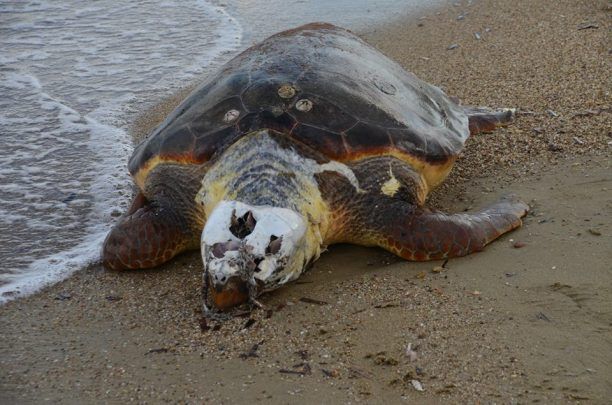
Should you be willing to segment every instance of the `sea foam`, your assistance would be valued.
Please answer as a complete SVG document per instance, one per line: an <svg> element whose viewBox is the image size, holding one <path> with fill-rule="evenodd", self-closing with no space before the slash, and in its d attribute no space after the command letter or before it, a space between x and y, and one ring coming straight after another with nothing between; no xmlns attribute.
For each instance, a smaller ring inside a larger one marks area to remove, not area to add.
<svg viewBox="0 0 612 405"><path fill-rule="evenodd" d="M110 0L93 3L65 0L0 4L5 35L0 38L0 94L0 128L2 132L0 155L0 303L31 293L50 283L60 280L92 263L98 262L102 241L118 215L127 209L132 191L126 165L133 147L127 128L136 113L216 67L236 52L242 40L242 27L224 8L205 1L148 1L118 3Z"/></svg>

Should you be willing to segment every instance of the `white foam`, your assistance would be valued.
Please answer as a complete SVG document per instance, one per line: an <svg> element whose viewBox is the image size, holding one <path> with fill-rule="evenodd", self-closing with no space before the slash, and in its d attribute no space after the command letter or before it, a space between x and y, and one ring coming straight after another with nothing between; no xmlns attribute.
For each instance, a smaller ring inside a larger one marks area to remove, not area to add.
<svg viewBox="0 0 612 405"><path fill-rule="evenodd" d="M0 3L6 35L0 38L0 61L5 69L0 74L0 126L4 134L0 153L0 303L31 293L99 260L101 244L117 214L126 210L132 185L126 167L133 146L125 128L136 113L226 60L241 45L242 27L222 7L200 0L186 2L166 1L162 4L102 1L93 5L75 0L55 0L32 3Z"/></svg>

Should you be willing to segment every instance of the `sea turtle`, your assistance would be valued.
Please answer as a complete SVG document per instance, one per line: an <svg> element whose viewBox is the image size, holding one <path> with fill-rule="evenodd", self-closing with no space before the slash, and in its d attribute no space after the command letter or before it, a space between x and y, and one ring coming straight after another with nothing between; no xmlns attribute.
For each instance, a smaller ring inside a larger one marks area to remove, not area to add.
<svg viewBox="0 0 612 405"><path fill-rule="evenodd" d="M482 250L484 246L504 233L520 226L528 206L512 195L480 211L449 215L424 208L426 195L446 177L470 134L489 131L512 120L512 109L463 108L437 88L422 81L347 30L327 24L314 23L276 34L236 56L189 96L152 134L137 146L128 165L139 191L128 213L112 228L103 245L103 262L109 269L133 269L155 267L186 250L200 247L204 266L203 284L204 300L206 308L223 310L256 298L260 294L298 278L328 245L341 242L381 247L405 259L421 261L460 256Z"/></svg>

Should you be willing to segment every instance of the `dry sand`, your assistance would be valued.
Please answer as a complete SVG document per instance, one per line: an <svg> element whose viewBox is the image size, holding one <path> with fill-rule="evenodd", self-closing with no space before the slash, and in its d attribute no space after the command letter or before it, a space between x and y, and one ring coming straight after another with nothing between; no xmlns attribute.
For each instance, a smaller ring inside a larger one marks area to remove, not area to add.
<svg viewBox="0 0 612 405"><path fill-rule="evenodd" d="M365 38L421 77L470 104L517 107L526 112L512 127L471 139L449 180L432 199L436 206L455 211L481 206L510 191L518 193L533 206L523 228L490 245L484 252L449 261L439 274L430 270L439 263L406 263L380 250L334 245L300 281L261 298L267 309L220 324L200 322L200 263L198 253L183 255L162 269L118 274L94 266L34 296L1 306L0 402L136 402L285 403L345 403L538 402L548 403L571 402L608 403L612 395L612 195L610 93L610 6L605 1L481 0L468 6L465 1L419 19L411 18L364 34ZM166 113L176 99L145 115L138 125L142 132ZM412 360L404 353L409 342L417 357ZM596 23L598 28L577 29L584 22ZM423 393L413 387L411 380L422 382Z"/></svg>

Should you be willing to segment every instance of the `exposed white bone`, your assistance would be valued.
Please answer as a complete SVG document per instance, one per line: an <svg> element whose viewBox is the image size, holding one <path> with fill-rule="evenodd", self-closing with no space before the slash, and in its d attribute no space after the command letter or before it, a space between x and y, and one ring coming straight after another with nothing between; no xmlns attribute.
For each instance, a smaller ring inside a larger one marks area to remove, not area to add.
<svg viewBox="0 0 612 405"><path fill-rule="evenodd" d="M201 236L201 249L203 261L211 275L218 280L240 274L240 263L238 251L226 251L223 258L217 258L212 255L211 248L215 243L225 243L229 241L241 241L229 231L232 216L241 217L250 211L256 222L254 230L242 240L245 251L257 257L266 257L259 265L260 272L253 274L253 277L262 280L267 280L280 263L287 261L295 252L306 231L306 224L300 215L291 210L283 208L263 206L252 206L236 201L222 201L213 211L207 221ZM272 235L283 238L280 250L274 254L266 254L266 249L269 244Z"/></svg>

